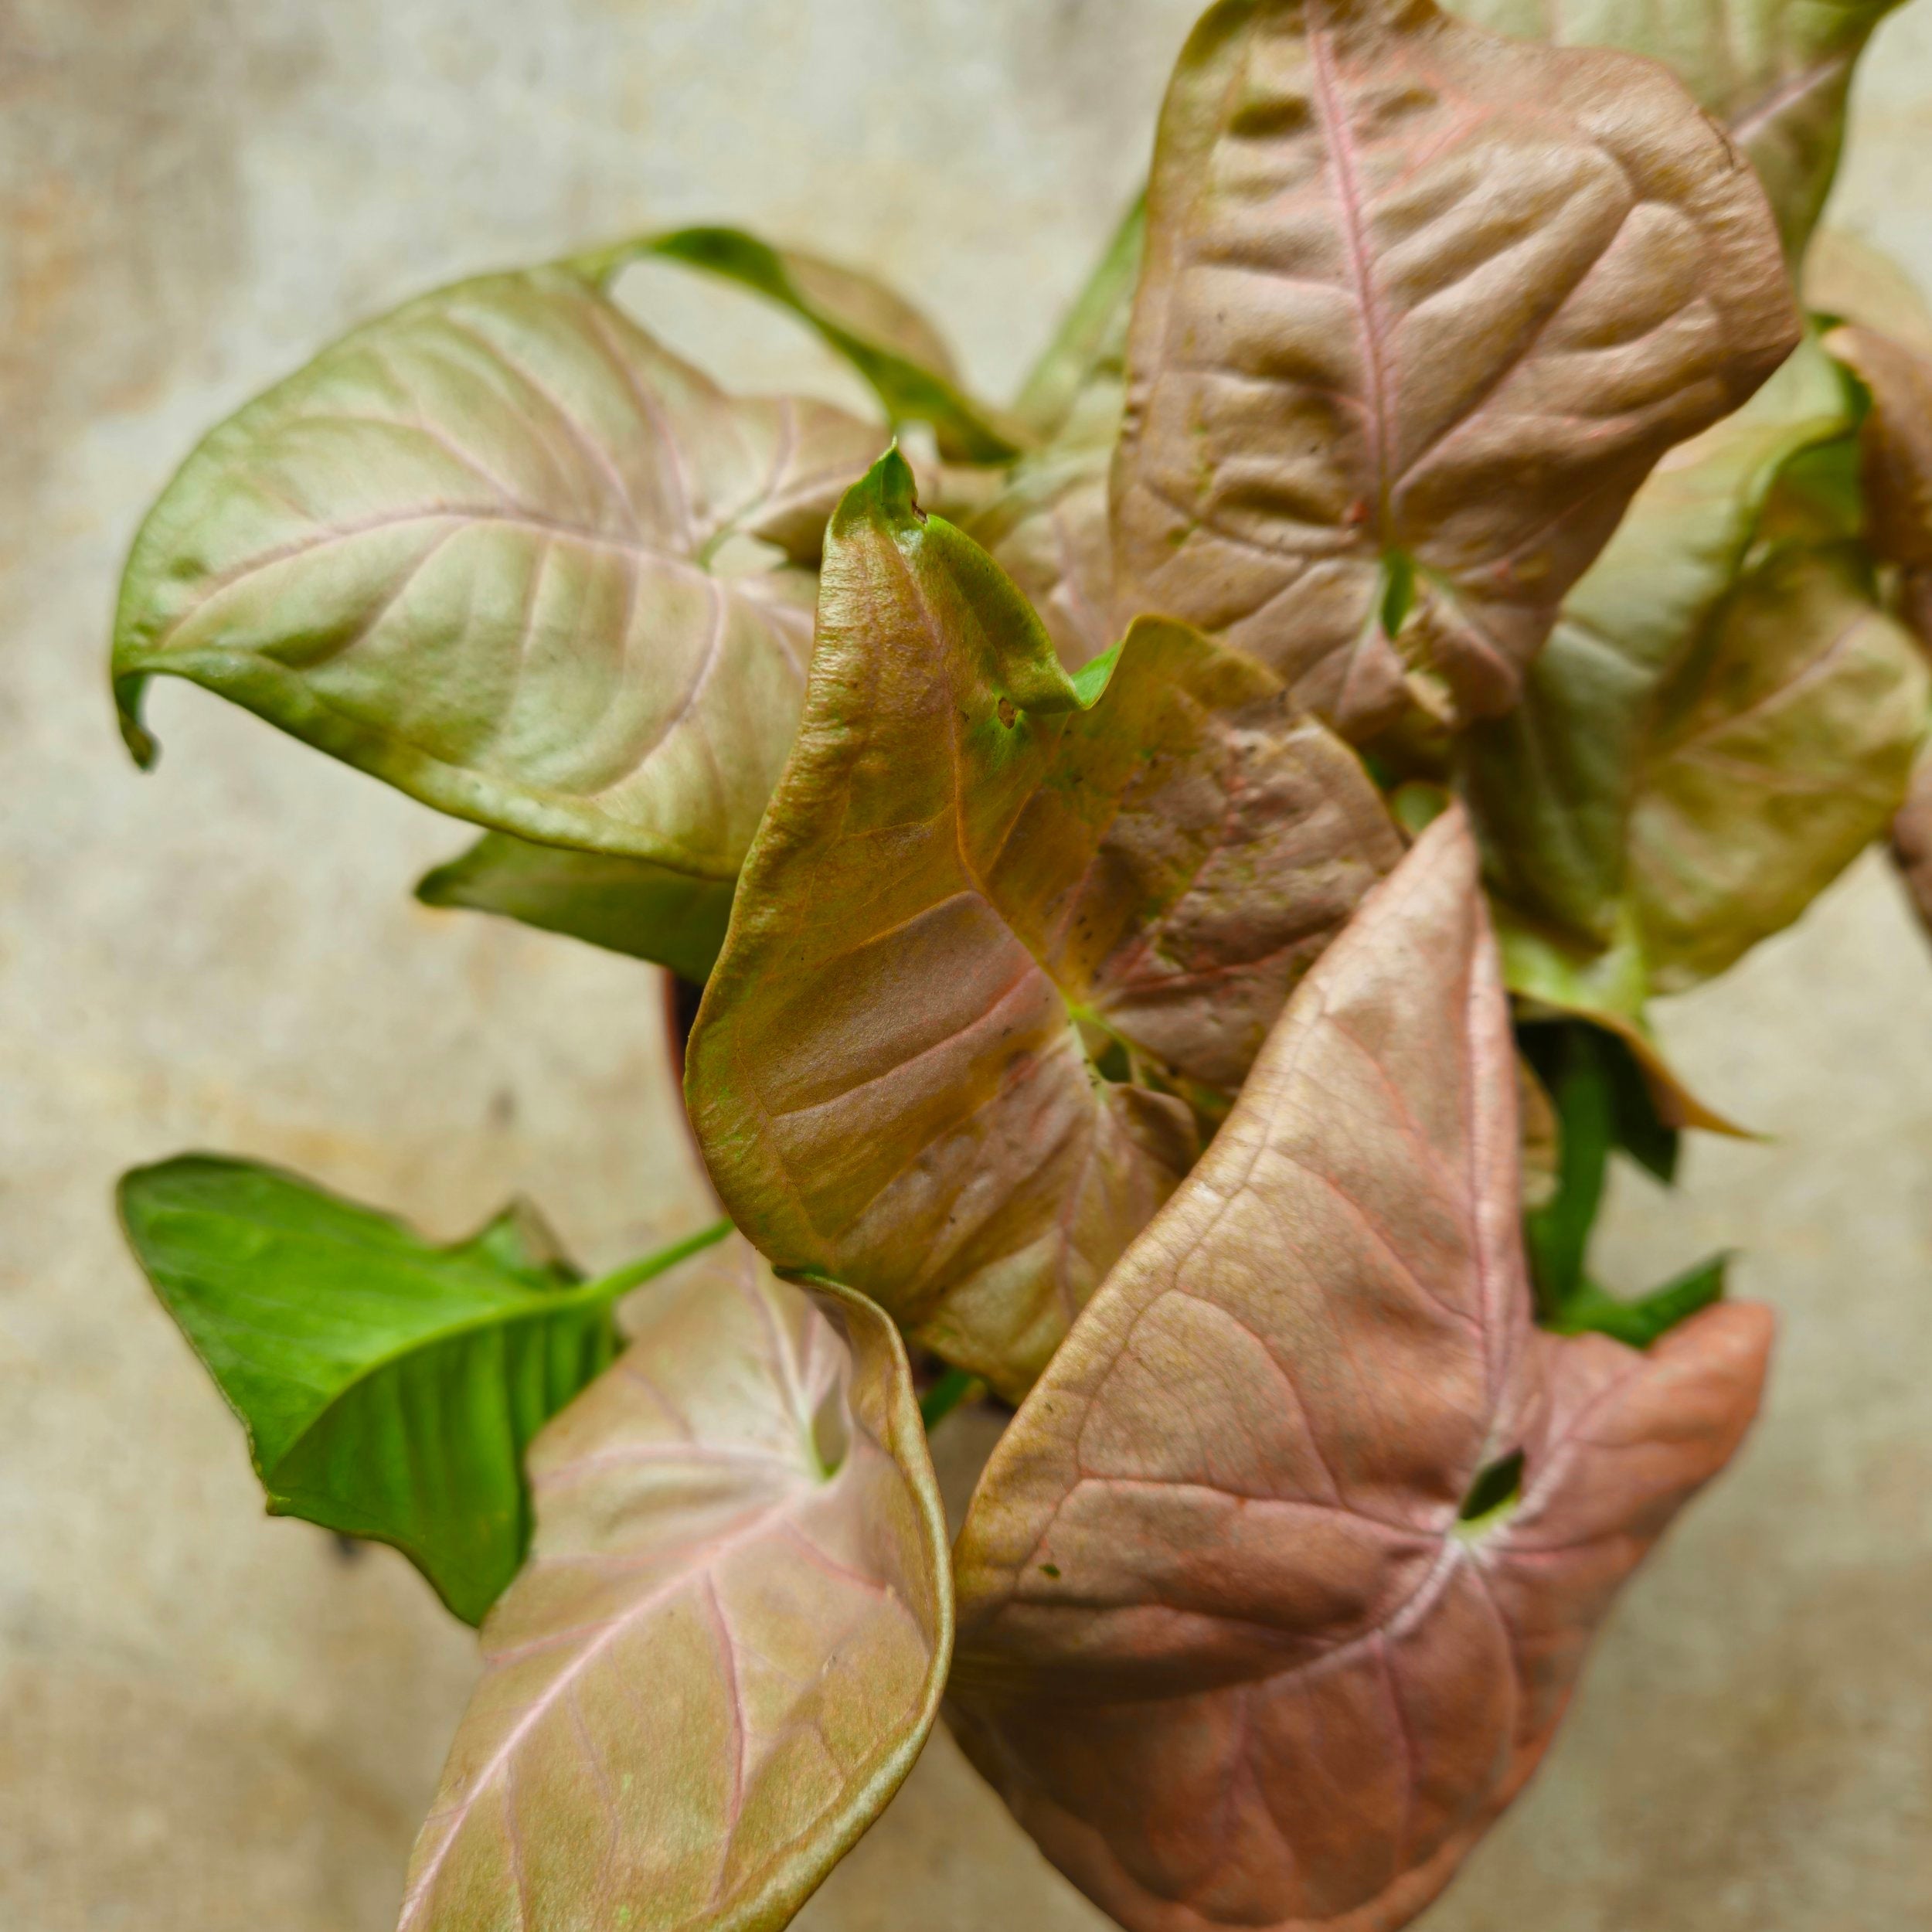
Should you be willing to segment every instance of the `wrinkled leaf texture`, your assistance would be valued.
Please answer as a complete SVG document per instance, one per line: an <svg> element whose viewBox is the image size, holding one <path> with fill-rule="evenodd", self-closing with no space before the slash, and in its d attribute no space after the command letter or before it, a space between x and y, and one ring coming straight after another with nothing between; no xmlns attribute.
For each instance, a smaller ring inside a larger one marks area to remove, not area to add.
<svg viewBox="0 0 1932 1932"><path fill-rule="evenodd" d="M1662 452L1736 409L1792 349L1798 329L1773 223L1750 169L1665 71L1621 53L1504 42L1417 0L1222 0L1194 31L1164 111L1151 193L1147 266L1132 325L1127 420L1112 491L1120 609L1161 611L1228 638L1280 672L1295 696L1357 739L1395 723L1413 702L1455 723L1508 710L1560 607Z"/></svg>
<svg viewBox="0 0 1932 1932"><path fill-rule="evenodd" d="M156 673L188 676L438 808L538 843L640 860L696 879L728 882L737 872L797 726L811 641L815 564L831 505L879 451L883 431L825 404L795 399L735 400L656 345L578 274L555 267L483 278L437 292L353 333L213 433L168 487L137 540L115 630L114 675L130 743L145 757L153 749L137 717L141 686Z"/></svg>
<svg viewBox="0 0 1932 1932"><path fill-rule="evenodd" d="M953 1628L944 1523L904 1351L889 1321L864 1299L828 1285L811 1291L779 1281L743 1243L659 1286L616 1366L539 1437L529 1458L538 1525L532 1561L484 1627L486 1672L464 1719L410 1866L401 1932L540 1932L623 1926L632 1932L774 1932L791 1917L903 1781L932 1724L946 1676Z"/></svg>
<svg viewBox="0 0 1932 1932"><path fill-rule="evenodd" d="M522 1458L536 1432L609 1365L619 1345L607 1284L584 1284L528 1206L509 1208L473 1239L435 1247L389 1216L351 1203L275 1168L219 1157L190 1155L127 1174L119 1186L119 1209L130 1245L158 1294L243 1424L270 1511L393 1545L410 1558L458 1617L477 1623L515 1574L529 1543L530 1518ZM666 1268L692 1248L682 1243L662 1259Z"/></svg>
<svg viewBox="0 0 1932 1932"><path fill-rule="evenodd" d="M1855 66L1873 29L1900 0L1450 0L1450 10L1495 31L1558 43L1617 48L1653 57L1668 66L1751 162L1763 182L1792 260L1800 259L1828 193L1843 143L1847 99Z"/></svg>
<svg viewBox="0 0 1932 1932"><path fill-rule="evenodd" d="M1026 601L975 543L914 503L910 471L892 454L840 505L828 540L812 682L799 741L750 859L724 952L691 1039L686 1097L712 1177L733 1218L780 1266L822 1271L876 1298L934 1351L1015 1396L1031 1383L1090 1292L1190 1165L1198 1148L1195 1120L1172 1084L1236 1088L1294 982L1401 848L1360 764L1321 726L1287 713L1272 676L1242 655L1158 619L1138 624L1118 650L1070 679ZM1139 1082L1104 1079L1094 1057L1111 1041L1154 1065Z"/></svg>
<svg viewBox="0 0 1932 1932"><path fill-rule="evenodd" d="M951 1706L961 1740L1052 1859L1131 1932L1193 1932L1211 1927L1391 1932L1432 1900L1543 1757L1610 1600L1691 1494L1727 1462L1757 1410L1773 1326L1765 1310L1730 1304L1700 1315L1644 1355L1600 1336L1560 1339L1533 1328L1519 1232L1515 1079L1507 1003L1482 906L1475 846L1459 813L1434 826L1301 985L1214 1146L1102 1288L993 1454L955 1552L960 1628Z"/></svg>

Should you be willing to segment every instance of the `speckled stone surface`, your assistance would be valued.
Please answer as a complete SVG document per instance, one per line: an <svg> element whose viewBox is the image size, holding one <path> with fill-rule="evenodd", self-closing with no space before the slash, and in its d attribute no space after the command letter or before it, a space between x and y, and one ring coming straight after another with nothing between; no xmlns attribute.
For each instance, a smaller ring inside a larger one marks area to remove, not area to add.
<svg viewBox="0 0 1932 1932"><path fill-rule="evenodd" d="M349 324L440 279L676 220L733 217L892 273L947 319L982 385L1010 386L1130 192L1190 0L0 0L0 1925L20 1932L380 1932L472 1669L471 1647L400 1560L263 1517L237 1431L119 1247L107 1197L120 1168L194 1145L283 1161L454 1235L519 1189L541 1200L587 1264L611 1264L706 1214L665 1081L653 975L564 942L413 906L406 888L464 833L196 692L159 690L160 771L138 777L116 745L100 667L116 571L140 512L199 430ZM1627 1185L1604 1240L1607 1270L1635 1284L1721 1245L1745 1250L1740 1280L1783 1311L1785 1343L1769 1419L1736 1475L1701 1505L1619 1611L1546 1774L1427 1924L1444 1932L1905 1932L1932 1911L1932 955L1873 862L1733 976L1664 1014L1670 1043L1710 1096L1775 1140L1696 1148L1681 1199ZM942 1738L889 1815L800 1921L813 1932L1090 1928L1102 1923L1038 1858ZM1874 50L1839 218L1932 273L1932 0L1916 0ZM626 290L650 321L728 372L851 393L782 323L661 272ZM963 1468L975 1425L962 1418L941 1445Z"/></svg>

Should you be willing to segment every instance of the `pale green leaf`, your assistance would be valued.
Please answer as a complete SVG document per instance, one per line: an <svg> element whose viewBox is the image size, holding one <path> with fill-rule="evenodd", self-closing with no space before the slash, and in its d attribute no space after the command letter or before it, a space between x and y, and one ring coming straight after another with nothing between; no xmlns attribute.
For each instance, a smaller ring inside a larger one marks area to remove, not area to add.
<svg viewBox="0 0 1932 1932"><path fill-rule="evenodd" d="M1847 99L1855 63L1873 29L1900 0L1445 0L1451 11L1498 32L1570 46L1617 48L1650 56L1668 65L1751 161L1764 182L1792 260L1799 257L1828 194L1842 146Z"/></svg>
<svg viewBox="0 0 1932 1932"><path fill-rule="evenodd" d="M494 913L662 965L694 984L702 985L716 962L730 918L735 883L699 878L621 855L537 845L503 833L490 833L457 858L426 875L417 887L417 898L427 905Z"/></svg>
<svg viewBox="0 0 1932 1932"><path fill-rule="evenodd" d="M971 397L961 382L951 351L933 325L912 304L875 278L801 250L777 248L740 230L704 226L638 239L580 259L575 265L590 277L607 284L628 263L652 257L673 260L743 287L789 310L852 363L874 389L896 425L923 422L933 430L943 455L961 463L999 463L1013 459L1031 439L1023 426Z"/></svg>
<svg viewBox="0 0 1932 1932"><path fill-rule="evenodd" d="M1732 597L1701 654L1668 692L1631 822L1631 893L1654 984L1671 991L1722 973L1755 943L1789 926L1861 852L1883 834L1903 804L1926 730L1930 673L1914 639L1873 603L1864 561L1855 550L1792 548L1776 552Z"/></svg>
<svg viewBox="0 0 1932 1932"><path fill-rule="evenodd" d="M863 1298L831 1285L787 1286L737 1242L641 1301L628 1352L536 1440L529 1458L538 1525L531 1561L484 1628L485 1675L464 1716L410 1864L401 1932L776 1932L891 1799L930 1731L946 1680L954 1628L946 1529L904 1350L889 1321Z"/></svg>
<svg viewBox="0 0 1932 1932"><path fill-rule="evenodd" d="M1461 785L1482 843L1491 886L1524 917L1583 947L1613 944L1622 913L1628 821L1659 688L1687 655L1743 566L1771 490L1794 457L1820 444L1855 434L1850 398L1832 362L1809 340L1745 408L1667 456L1634 499L1624 523L1594 566L1568 595L1548 646L1527 674L1523 703L1506 717L1477 725L1461 743Z"/></svg>
<svg viewBox="0 0 1932 1932"><path fill-rule="evenodd" d="M810 648L815 584L810 570L831 504L877 451L883 432L824 404L794 400L735 400L655 344L576 273L549 268L468 282L423 298L350 335L215 431L169 486L138 539L124 585L114 645L115 682L131 744L151 753L137 716L142 685L158 672L189 677L440 809L539 842L635 857L707 879L734 876L795 730Z"/></svg>

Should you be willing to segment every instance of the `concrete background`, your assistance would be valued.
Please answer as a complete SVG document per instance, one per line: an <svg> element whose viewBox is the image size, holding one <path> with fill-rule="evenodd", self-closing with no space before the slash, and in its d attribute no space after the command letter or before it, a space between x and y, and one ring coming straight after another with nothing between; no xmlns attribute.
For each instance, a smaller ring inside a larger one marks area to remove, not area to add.
<svg viewBox="0 0 1932 1932"><path fill-rule="evenodd" d="M117 569L139 513L199 430L351 322L440 279L683 219L740 219L889 272L947 319L975 378L995 393L1012 383L1131 189L1162 78L1196 0L0 0L0 1924L23 1932L376 1932L392 1921L403 1861L473 1673L470 1641L387 1552L345 1561L320 1532L263 1519L237 1432L119 1247L107 1194L121 1167L195 1145L278 1159L454 1235L520 1188L543 1201L587 1264L610 1264L703 1213L665 1083L652 975L563 942L413 906L406 887L463 832L195 692L157 692L162 769L139 778L116 745L100 667ZM1932 957L1875 861L1735 975L1665 1013L1669 1043L1715 1100L1779 1138L1767 1147L1698 1146L1680 1199L1626 1185L1606 1243L1610 1270L1633 1286L1723 1244L1787 1321L1773 1411L1741 1468L1702 1505L1619 1613L1548 1772L1429 1923L1433 1932L1887 1932L1932 1920ZM811 1932L1097 1926L940 1740L893 1811L807 1912ZM1839 219L1932 271L1932 0L1887 27L1868 65ZM635 291L648 318L754 378L848 391L777 320L735 315L658 275Z"/></svg>

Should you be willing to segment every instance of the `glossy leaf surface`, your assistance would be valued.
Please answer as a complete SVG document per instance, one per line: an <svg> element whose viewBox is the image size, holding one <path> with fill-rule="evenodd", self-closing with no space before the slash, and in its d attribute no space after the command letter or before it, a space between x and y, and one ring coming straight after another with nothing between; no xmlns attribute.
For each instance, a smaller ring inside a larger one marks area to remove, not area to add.
<svg viewBox="0 0 1932 1932"><path fill-rule="evenodd" d="M831 1287L812 1294L778 1281L742 1243L661 1287L639 1313L631 1348L536 1444L529 1459L538 1522L532 1560L484 1628L486 1673L464 1717L410 1865L402 1932L573 1932L591 1926L657 1932L772 1932L785 1923L892 1796L925 1741L945 1679L953 1629L945 1527L903 1349L890 1322L863 1299Z"/></svg>
<svg viewBox="0 0 1932 1932"><path fill-rule="evenodd" d="M528 1208L512 1208L471 1241L434 1247L389 1216L345 1202L276 1169L212 1156L188 1156L128 1174L120 1185L120 1211L130 1244L159 1296L243 1423L271 1512L300 1516L343 1533L393 1543L417 1565L456 1615L477 1622L515 1573L529 1539L522 1454L537 1431L609 1364L617 1345L609 1284L583 1284Z"/></svg>
<svg viewBox="0 0 1932 1932"><path fill-rule="evenodd" d="M1618 48L1658 59L1675 71L1698 102L1726 127L1763 181L1793 260L1800 255L1827 198L1843 142L1847 96L1855 63L1872 31L1900 0L1449 0L1450 11L1499 32L1561 43Z"/></svg>
<svg viewBox="0 0 1932 1932"><path fill-rule="evenodd" d="M1547 647L1528 672L1522 703L1506 718L1478 724L1461 743L1461 788L1472 809L1492 886L1524 917L1587 948L1614 944L1624 914L1628 824L1660 688L1686 658L1743 566L1772 487L1799 453L1854 431L1849 396L1829 359L1808 342L1742 410L1664 457L1600 557L1569 595Z"/></svg>
<svg viewBox="0 0 1932 1932"><path fill-rule="evenodd" d="M815 401L733 399L654 343L578 274L552 268L466 283L427 297L352 334L214 432L173 481L141 532L124 582L115 641L115 679L131 744L152 753L136 716L144 682L161 672L191 678L439 808L533 840L635 857L713 879L734 876L796 728L810 646L814 579L784 560L815 563L829 509L883 440L879 429Z"/></svg>
<svg viewBox="0 0 1932 1932"><path fill-rule="evenodd" d="M1903 801L1927 723L1928 668L1913 638L1873 604L1855 551L1793 548L1776 553L1726 604L1703 659L1667 697L1631 823L1631 886L1653 983L1662 991L1686 986L1724 971L1757 941L1787 927L1889 825Z"/></svg>
<svg viewBox="0 0 1932 1932"><path fill-rule="evenodd" d="M1197 1142L1189 1109L1169 1094L1104 1077L1097 1061L1117 1044L1166 1077L1226 1090L1237 1085L1293 982L1400 848L1392 825L1353 755L1318 726L1286 713L1275 681L1253 662L1180 628L1151 621L1073 680L1021 596L976 544L914 503L906 466L890 457L842 505L832 529L806 723L747 870L728 940L691 1043L687 1099L714 1180L735 1218L781 1266L822 1270L872 1295L936 1352L1012 1393L1026 1387L1092 1288L1192 1162Z"/></svg>
<svg viewBox="0 0 1932 1932"><path fill-rule="evenodd" d="M578 264L597 278L607 282L630 260L655 255L713 274L757 293L793 313L852 365L873 388L896 423L924 423L932 428L944 456L966 463L1009 461L1026 445L1026 430L969 396L961 384L951 350L934 326L913 304L874 277L802 250L777 248L744 231L726 227L692 227L620 246Z"/></svg>
<svg viewBox="0 0 1932 1932"><path fill-rule="evenodd" d="M539 845L501 833L490 833L461 855L427 875L417 886L417 898L431 906L492 913L664 966L684 978L701 986L715 964L730 917L735 882L702 879L624 856Z"/></svg>
<svg viewBox="0 0 1932 1932"><path fill-rule="evenodd" d="M1410 0L1222 0L1195 30L1165 109L1151 194L1148 263L1132 329L1128 420L1113 493L1121 610L1159 610L1228 637L1280 671L1296 696L1357 737L1392 723L1413 700L1457 722L1509 709L1561 604L1662 452L1734 410L1790 352L1798 332L1774 226L1750 171L1667 73L1624 54L1505 42Z"/></svg>
<svg viewBox="0 0 1932 1932"><path fill-rule="evenodd" d="M952 1696L967 1748L1052 1859L1130 1932L1190 1932L1211 1927L1390 1932L1432 1900L1543 1755L1607 1605L1685 1500L1727 1462L1756 1411L1771 1334L1769 1315L1749 1305L1710 1310L1641 1355L1599 1336L1560 1340L1533 1330L1518 1223L1515 1080L1507 1004L1483 912L1475 846L1458 815L1434 827L1302 985L1213 1148L1108 1281L994 1453L956 1551L961 1630Z"/></svg>

